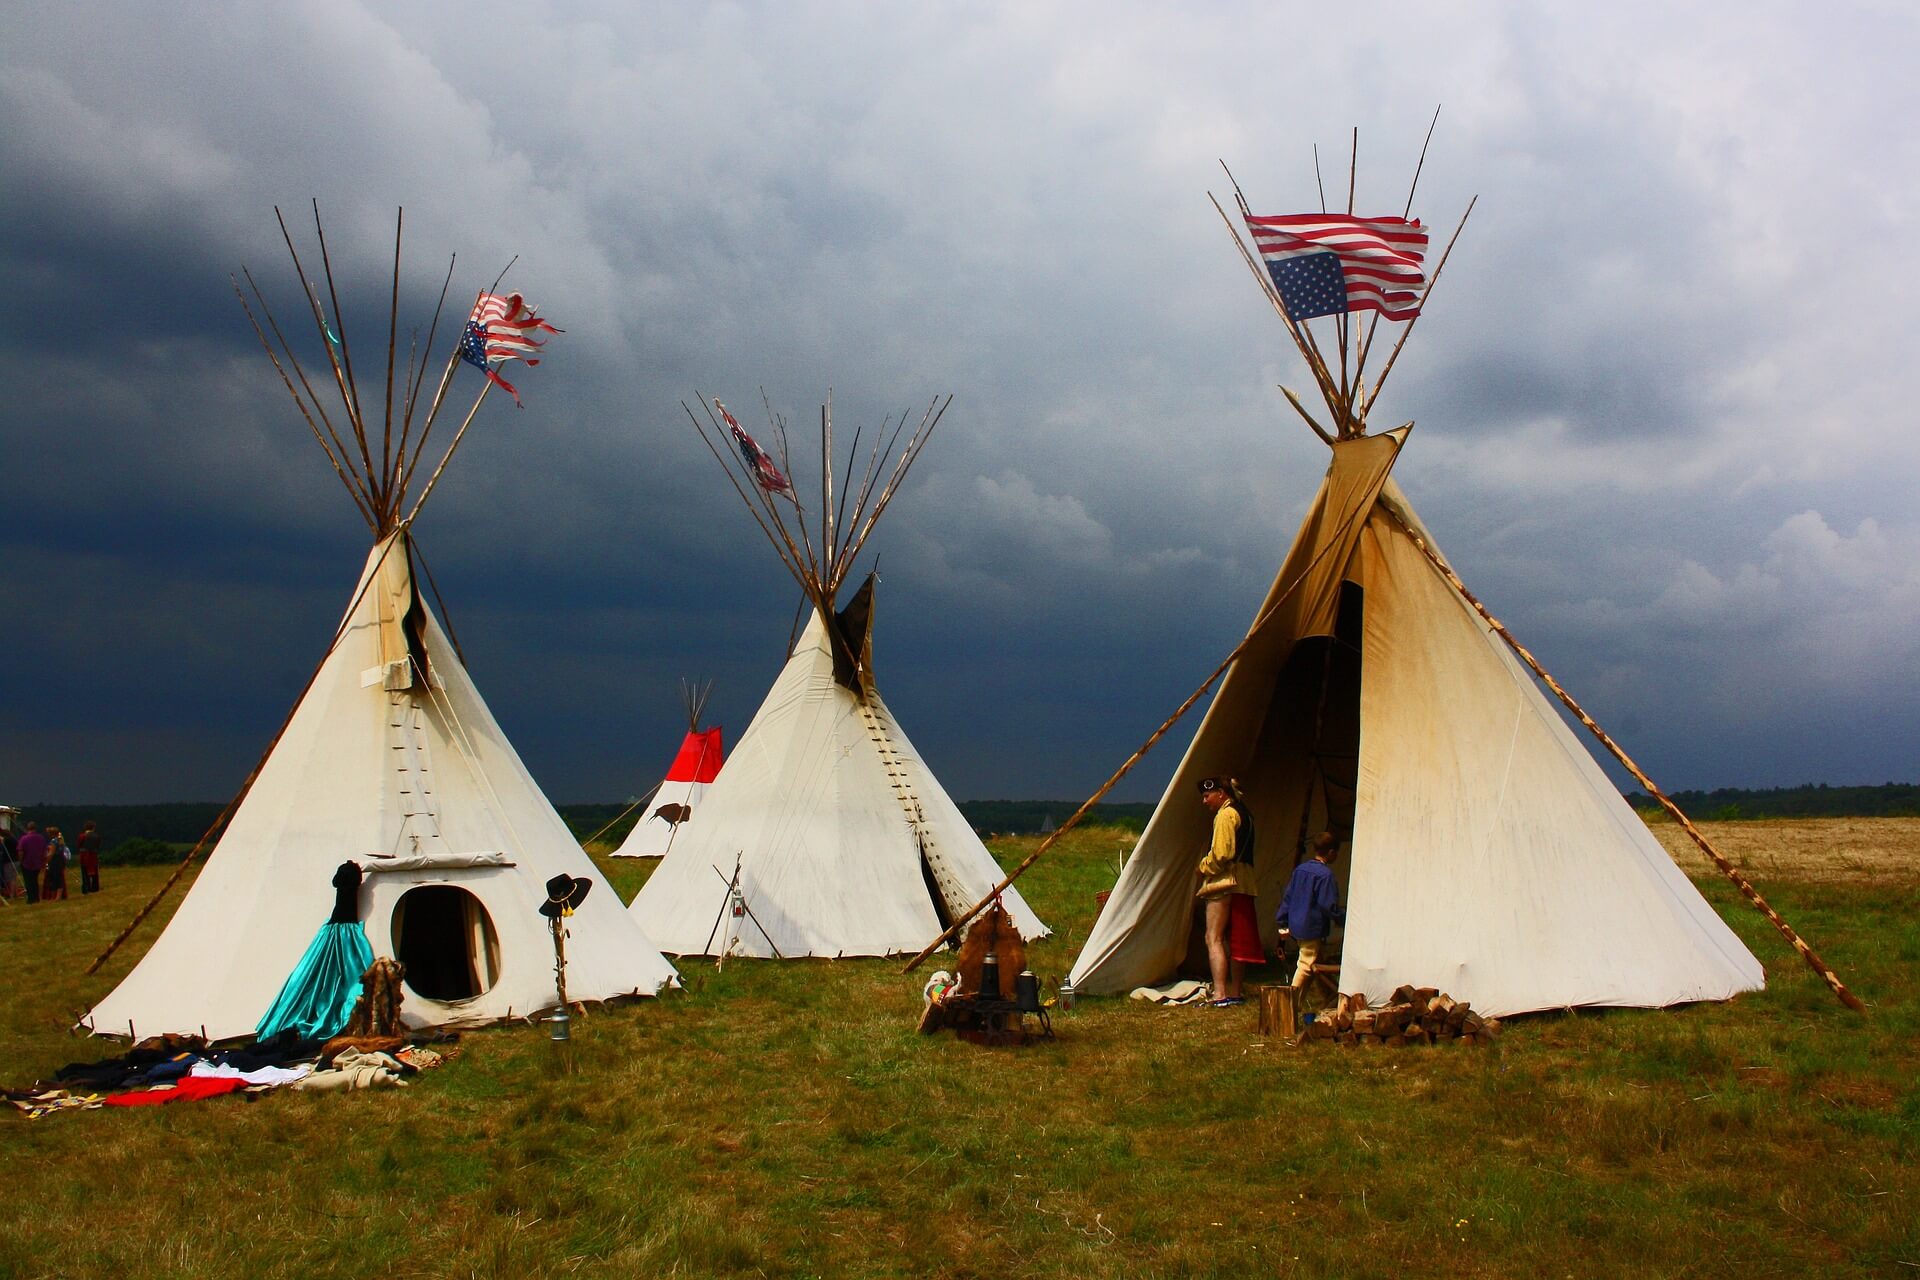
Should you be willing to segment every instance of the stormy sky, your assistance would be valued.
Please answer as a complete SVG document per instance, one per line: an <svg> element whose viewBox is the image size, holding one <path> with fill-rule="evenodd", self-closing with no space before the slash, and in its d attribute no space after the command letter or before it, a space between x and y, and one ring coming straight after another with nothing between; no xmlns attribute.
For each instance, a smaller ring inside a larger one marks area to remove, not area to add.
<svg viewBox="0 0 1920 1280"><path fill-rule="evenodd" d="M491 400L416 529L478 684L537 778L558 802L630 796L656 780L679 735L678 679L713 678L712 716L738 735L778 669L798 597L679 407L700 392L811 424L830 388L841 438L951 391L954 406L880 530L876 663L890 706L957 798L1080 798L1097 786L1237 641L1275 571L1326 462L1275 386L1311 384L1208 202L1226 161L1260 212L1317 208L1313 145L1336 204L1357 126L1360 212L1399 212L1435 105L1443 107L1413 210L1443 235L1480 199L1373 420L1418 423L1397 475L1469 584L1667 787L1911 781L1920 740L1920 452L1910 380L1920 167L1919 15L1906 5L1417 5L1320 22L1289 6L356 4L13 5L0 20L0 272L13 317L0 356L0 801L223 799L238 785L318 659L361 565L367 534L262 356L228 283L245 264L288 315L298 297L272 212L319 201L363 367L379 354L396 206L407 210L402 322L424 323L452 253L455 297L507 277L565 330L540 368L511 370L527 408ZM1178 759L1182 729L1116 795L1151 799Z"/></svg>

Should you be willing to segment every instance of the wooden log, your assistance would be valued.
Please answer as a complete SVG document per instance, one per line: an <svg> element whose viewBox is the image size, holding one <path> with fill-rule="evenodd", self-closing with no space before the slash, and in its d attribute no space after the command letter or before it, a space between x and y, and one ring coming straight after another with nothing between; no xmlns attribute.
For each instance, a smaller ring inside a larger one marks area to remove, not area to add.
<svg viewBox="0 0 1920 1280"><path fill-rule="evenodd" d="M1392 1005L1407 1004L1411 1002L1415 990L1412 986L1404 984L1395 989L1389 998L1387 1004Z"/></svg>
<svg viewBox="0 0 1920 1280"><path fill-rule="evenodd" d="M1456 1034L1460 1032L1471 1013L1471 1006L1465 1002L1460 1002L1455 1004L1449 1013L1447 1019L1450 1030Z"/></svg>
<svg viewBox="0 0 1920 1280"><path fill-rule="evenodd" d="M1377 1015L1372 1011L1364 1009L1351 1014L1351 1028L1355 1033L1363 1035L1372 1035L1375 1031Z"/></svg>
<svg viewBox="0 0 1920 1280"><path fill-rule="evenodd" d="M1430 1001L1439 994L1438 988L1430 987L1413 988L1412 1003L1423 1008Z"/></svg>
<svg viewBox="0 0 1920 1280"><path fill-rule="evenodd" d="M1294 1039L1299 1033L1297 994L1291 986L1275 984L1262 988L1259 994L1258 1030L1261 1035Z"/></svg>
<svg viewBox="0 0 1920 1280"><path fill-rule="evenodd" d="M1465 1033L1477 1034L1484 1028L1485 1020L1479 1014L1470 1011L1463 1017L1461 1030Z"/></svg>
<svg viewBox="0 0 1920 1280"><path fill-rule="evenodd" d="M1502 1032L1502 1024L1498 1018L1489 1018L1484 1021L1479 1033L1490 1039L1497 1039Z"/></svg>
<svg viewBox="0 0 1920 1280"><path fill-rule="evenodd" d="M1352 1015L1344 1011L1333 1013L1332 1018L1336 1032L1343 1032L1351 1030L1353 1023Z"/></svg>

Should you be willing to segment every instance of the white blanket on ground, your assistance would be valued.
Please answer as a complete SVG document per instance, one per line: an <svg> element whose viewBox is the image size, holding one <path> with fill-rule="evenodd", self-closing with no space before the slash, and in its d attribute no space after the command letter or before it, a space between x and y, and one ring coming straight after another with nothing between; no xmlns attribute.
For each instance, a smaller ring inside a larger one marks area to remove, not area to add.
<svg viewBox="0 0 1920 1280"><path fill-rule="evenodd" d="M250 1071L244 1071L232 1066L201 1061L194 1064L189 1071L190 1076L207 1078L238 1079L250 1085L266 1085L279 1086L303 1079L314 1071L313 1064L302 1064L291 1067L265 1067Z"/></svg>

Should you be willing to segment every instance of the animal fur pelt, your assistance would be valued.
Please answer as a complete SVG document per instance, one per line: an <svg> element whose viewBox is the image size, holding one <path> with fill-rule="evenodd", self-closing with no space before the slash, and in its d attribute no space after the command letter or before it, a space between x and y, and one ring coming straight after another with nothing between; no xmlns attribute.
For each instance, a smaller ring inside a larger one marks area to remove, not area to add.
<svg viewBox="0 0 1920 1280"><path fill-rule="evenodd" d="M979 994L982 964L989 953L998 956L1000 998L1011 1000L1015 998L1017 977L1026 967L1026 950L1024 942L1004 908L997 903L971 923L965 935L955 967L959 978L958 993L964 995Z"/></svg>
<svg viewBox="0 0 1920 1280"><path fill-rule="evenodd" d="M344 1035L355 1038L397 1036L405 1032L400 1013L403 996L402 988L405 966L387 956L375 960L362 976L362 993L355 1006Z"/></svg>

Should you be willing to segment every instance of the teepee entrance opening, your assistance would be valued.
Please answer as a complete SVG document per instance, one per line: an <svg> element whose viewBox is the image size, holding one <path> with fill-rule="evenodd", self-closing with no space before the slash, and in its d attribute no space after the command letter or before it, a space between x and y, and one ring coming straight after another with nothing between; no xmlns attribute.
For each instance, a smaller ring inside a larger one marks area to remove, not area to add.
<svg viewBox="0 0 1920 1280"><path fill-rule="evenodd" d="M421 997L445 1003L470 999L491 990L499 973L499 944L494 924L484 905L473 893L456 885L423 885L407 890L395 905L391 921L391 935L396 956L405 967L405 984Z"/></svg>
<svg viewBox="0 0 1920 1280"><path fill-rule="evenodd" d="M1256 855L1263 892L1258 906L1263 943L1271 950L1278 933L1273 917L1281 890L1318 832L1332 830L1345 844L1353 830L1359 765L1361 668L1365 591L1357 582L1341 581L1331 634L1302 637L1279 662L1265 712L1254 728L1246 772L1238 777L1260 834ZM1204 980L1209 975L1202 904L1196 901L1180 975ZM1333 868L1344 892L1351 858L1342 857Z"/></svg>
<svg viewBox="0 0 1920 1280"><path fill-rule="evenodd" d="M1342 581L1333 634L1305 637L1296 643L1284 663L1252 756L1255 768L1241 781L1271 843L1265 852L1289 867L1297 865L1314 834L1331 829L1345 841L1352 832L1360 746L1361 649L1365 591L1355 582Z"/></svg>

